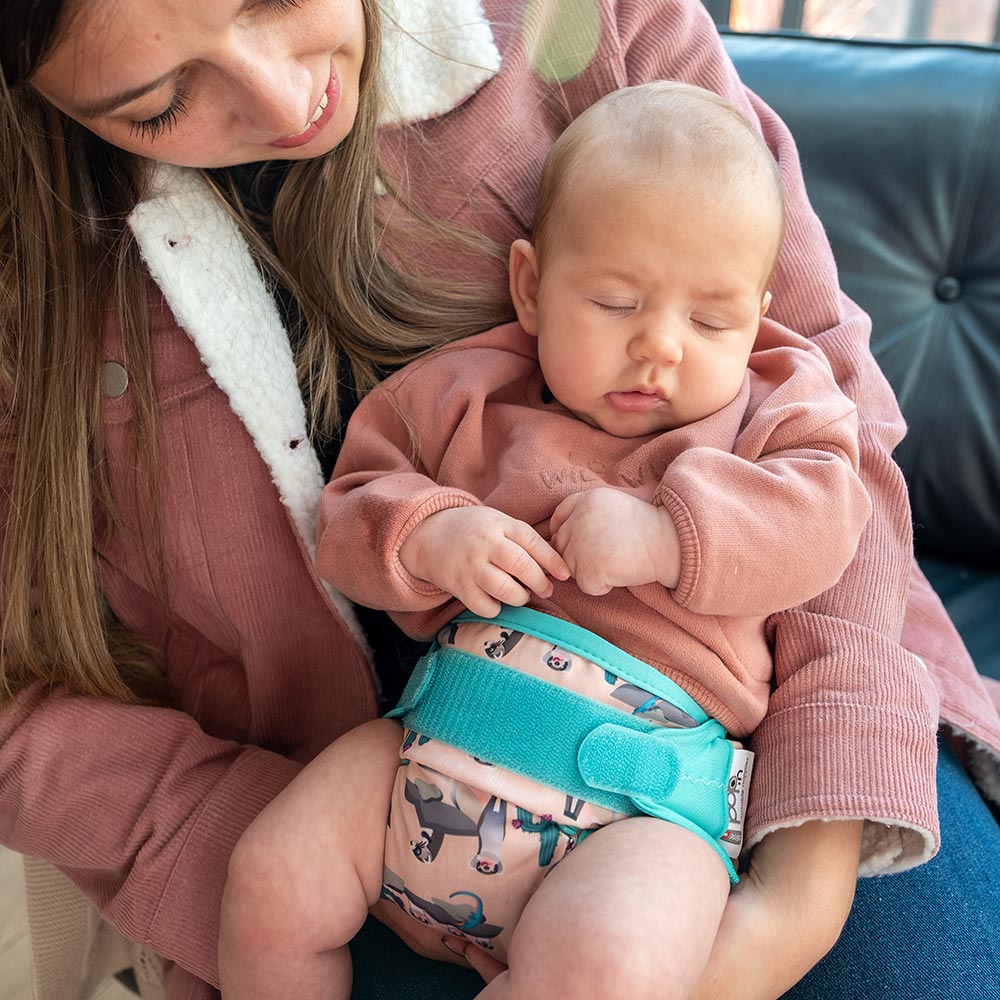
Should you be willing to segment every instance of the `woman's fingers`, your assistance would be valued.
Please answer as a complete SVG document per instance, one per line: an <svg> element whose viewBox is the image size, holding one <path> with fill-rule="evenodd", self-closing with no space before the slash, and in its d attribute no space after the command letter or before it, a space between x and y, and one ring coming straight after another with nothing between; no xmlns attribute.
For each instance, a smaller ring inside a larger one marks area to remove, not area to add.
<svg viewBox="0 0 1000 1000"><path fill-rule="evenodd" d="M488 983L502 973L506 971L507 967L483 950L473 945L463 943L457 944L453 941L447 945L451 950L462 953L473 969Z"/></svg>

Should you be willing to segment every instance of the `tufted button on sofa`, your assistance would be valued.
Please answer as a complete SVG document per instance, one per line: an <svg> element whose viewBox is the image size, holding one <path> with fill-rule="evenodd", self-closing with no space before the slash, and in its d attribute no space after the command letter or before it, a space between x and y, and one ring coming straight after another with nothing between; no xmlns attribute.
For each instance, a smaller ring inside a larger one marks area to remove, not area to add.
<svg viewBox="0 0 1000 1000"><path fill-rule="evenodd" d="M842 287L873 316L873 352L895 390L910 429L895 454L910 487L917 559L944 601L982 673L1000 678L1000 48L955 44L872 42L774 34L725 34L725 43L744 81L780 114L796 137L810 198L825 226L837 259Z"/></svg>

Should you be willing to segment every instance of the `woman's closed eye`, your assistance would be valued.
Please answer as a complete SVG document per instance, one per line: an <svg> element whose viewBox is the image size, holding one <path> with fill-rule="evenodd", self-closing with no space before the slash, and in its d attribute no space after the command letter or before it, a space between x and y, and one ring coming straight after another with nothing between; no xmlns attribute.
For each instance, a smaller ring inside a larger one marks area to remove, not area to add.
<svg viewBox="0 0 1000 1000"><path fill-rule="evenodd" d="M135 136L145 141L154 142L158 136L173 129L179 119L187 113L187 96L180 86L179 80L174 94L167 108L162 112L150 118L143 120L131 120L130 125L130 135Z"/></svg>
<svg viewBox="0 0 1000 1000"><path fill-rule="evenodd" d="M129 123L130 127L130 135L137 137L144 141L153 142L163 133L172 131L181 117L188 113L188 92L181 86L185 73L182 71L177 80L174 93L167 108L163 111L146 119L131 119ZM247 10L250 14L259 11L265 14L269 11L278 14L299 9L305 0L260 0Z"/></svg>

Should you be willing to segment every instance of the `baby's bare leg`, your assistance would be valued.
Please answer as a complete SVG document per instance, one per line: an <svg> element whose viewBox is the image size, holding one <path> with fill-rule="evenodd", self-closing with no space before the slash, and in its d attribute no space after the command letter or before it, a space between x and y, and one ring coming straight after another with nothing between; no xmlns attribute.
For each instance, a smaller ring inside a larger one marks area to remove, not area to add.
<svg viewBox="0 0 1000 1000"><path fill-rule="evenodd" d="M647 1000L680 1000L689 996L705 967L729 893L729 876L716 852L700 838L678 826L647 816L616 822L595 832L552 870L527 905L511 938L508 970L492 981L479 995L486 1000L519 1000L544 996Z"/></svg>
<svg viewBox="0 0 1000 1000"><path fill-rule="evenodd" d="M220 939L220 980L225 1000L347 1000L351 991L351 964L347 945L361 927L370 907L380 895L386 820L393 781L399 762L400 726L387 720L375 721L343 735L308 765L294 781L261 812L239 841L233 853L223 900Z"/></svg>

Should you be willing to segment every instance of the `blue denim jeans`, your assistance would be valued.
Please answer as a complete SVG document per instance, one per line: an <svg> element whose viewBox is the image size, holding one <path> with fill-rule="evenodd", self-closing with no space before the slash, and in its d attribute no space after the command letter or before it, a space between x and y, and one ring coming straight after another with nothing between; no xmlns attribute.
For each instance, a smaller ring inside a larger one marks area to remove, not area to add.
<svg viewBox="0 0 1000 1000"><path fill-rule="evenodd" d="M942 846L935 858L916 869L897 875L859 880L854 906L837 946L795 988L784 995L789 1000L858 1000L904 998L911 1000L1000 1000L1000 827L947 744L939 744L938 799Z"/></svg>
<svg viewBox="0 0 1000 1000"><path fill-rule="evenodd" d="M1000 1000L1000 827L951 751L942 744L938 767L938 794L943 848L929 863L904 874L860 880L853 909L837 946L785 998L797 1000ZM414 995L432 1000L468 1000L478 993L483 983L473 972L418 958L382 926L370 920L352 946L355 963L354 1000L393 1000Z"/></svg>

